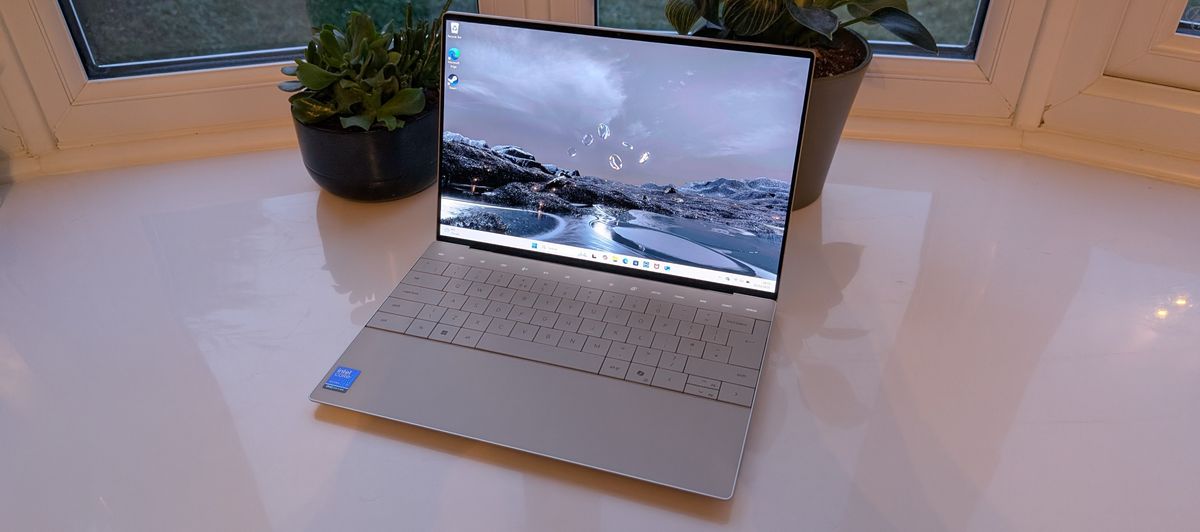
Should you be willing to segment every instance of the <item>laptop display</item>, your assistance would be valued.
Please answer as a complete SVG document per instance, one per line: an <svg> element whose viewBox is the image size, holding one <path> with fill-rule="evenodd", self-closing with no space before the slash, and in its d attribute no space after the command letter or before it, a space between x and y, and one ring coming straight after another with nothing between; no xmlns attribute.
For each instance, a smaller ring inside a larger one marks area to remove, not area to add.
<svg viewBox="0 0 1200 532"><path fill-rule="evenodd" d="M808 58L489 24L449 20L445 22L442 156L440 162L440 236L667 276L732 286L754 293L775 294L793 175L811 68Z"/></svg>

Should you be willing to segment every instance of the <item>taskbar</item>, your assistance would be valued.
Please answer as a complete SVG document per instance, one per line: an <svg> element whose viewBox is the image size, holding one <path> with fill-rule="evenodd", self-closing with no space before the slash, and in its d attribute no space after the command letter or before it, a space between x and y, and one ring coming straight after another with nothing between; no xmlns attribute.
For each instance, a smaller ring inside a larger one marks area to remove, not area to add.
<svg viewBox="0 0 1200 532"><path fill-rule="evenodd" d="M774 293L776 281L715 270L621 254L599 251L556 243L530 239L441 224L440 235L488 244L571 258L626 268L730 286L738 286L770 293Z"/></svg>

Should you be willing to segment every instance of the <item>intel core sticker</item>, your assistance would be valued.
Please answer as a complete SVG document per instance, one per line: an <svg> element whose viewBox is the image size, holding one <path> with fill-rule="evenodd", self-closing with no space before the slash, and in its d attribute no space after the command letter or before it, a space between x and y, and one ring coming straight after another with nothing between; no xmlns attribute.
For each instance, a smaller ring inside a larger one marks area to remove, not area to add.
<svg viewBox="0 0 1200 532"><path fill-rule="evenodd" d="M333 372L327 380L323 387L326 389L344 393L348 391L362 371L353 368L338 366Z"/></svg>

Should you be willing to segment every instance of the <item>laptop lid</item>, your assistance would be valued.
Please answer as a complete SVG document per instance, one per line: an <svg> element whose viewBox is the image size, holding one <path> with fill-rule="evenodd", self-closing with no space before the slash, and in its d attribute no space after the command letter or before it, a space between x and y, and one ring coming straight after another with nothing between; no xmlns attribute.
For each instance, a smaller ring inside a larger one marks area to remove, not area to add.
<svg viewBox="0 0 1200 532"><path fill-rule="evenodd" d="M447 13L443 22L441 125L438 239L519 255L678 284L776 298L790 211L789 207L812 74L813 56L807 50L455 13Z"/></svg>

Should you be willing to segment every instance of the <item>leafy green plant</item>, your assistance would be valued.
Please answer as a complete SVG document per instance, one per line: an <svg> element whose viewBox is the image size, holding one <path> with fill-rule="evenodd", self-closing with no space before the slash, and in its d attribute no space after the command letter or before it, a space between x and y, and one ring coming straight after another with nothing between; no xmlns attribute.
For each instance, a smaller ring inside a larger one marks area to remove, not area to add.
<svg viewBox="0 0 1200 532"><path fill-rule="evenodd" d="M908 13L907 0L668 0L665 7L666 18L678 33L718 38L805 47L833 47L834 33L843 28L859 23L878 24L901 39L930 52L937 52L936 41L922 23Z"/></svg>
<svg viewBox="0 0 1200 532"><path fill-rule="evenodd" d="M441 28L439 20L418 20L409 2L402 27L394 30L391 22L378 30L370 16L352 11L344 27L325 25L315 32L302 58L282 69L284 74L297 78L279 83L280 90L295 92L289 99L293 116L301 123L316 124L338 117L342 128L367 130L376 125L391 130L404 126L403 117L413 116L425 110L427 100L436 96L441 83L439 71ZM450 4L448 0L441 10L444 14Z"/></svg>

